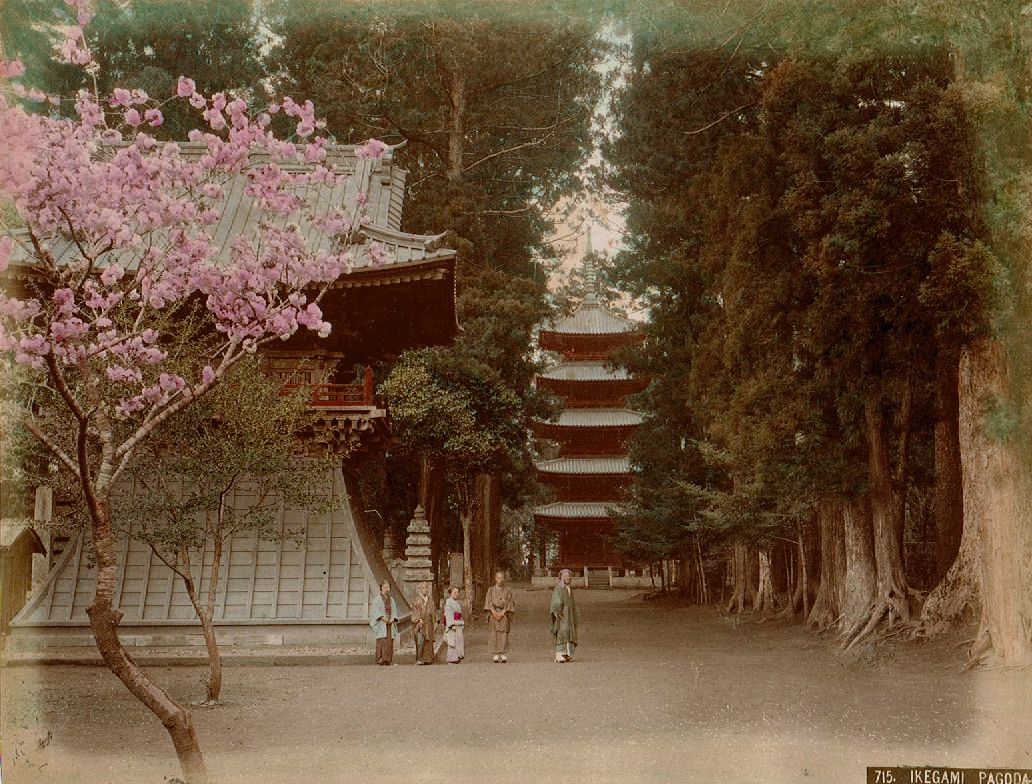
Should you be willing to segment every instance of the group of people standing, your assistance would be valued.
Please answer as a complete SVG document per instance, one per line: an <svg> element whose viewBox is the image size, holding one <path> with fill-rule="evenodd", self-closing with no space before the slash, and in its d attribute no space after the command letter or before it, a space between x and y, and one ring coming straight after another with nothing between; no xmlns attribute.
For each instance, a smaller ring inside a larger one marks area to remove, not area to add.
<svg viewBox="0 0 1032 784"><path fill-rule="evenodd" d="M419 583L417 594L411 603L411 621L416 650L416 665L430 665L436 660L436 638L440 625L447 645L446 661L451 664L461 663L465 659L464 640L464 620L457 587L450 587L439 626L436 611L428 583ZM579 618L571 586L572 573L564 568L560 574L550 605L550 628L555 648L555 662L560 663L571 661L577 641L576 632ZM495 664L508 662L510 628L515 608L512 589L505 583L505 573L499 570L495 575L495 582L487 592L483 610L486 615L489 634L488 643ZM387 666L393 664L394 642L398 635L398 607L390 596L390 581L382 581L378 594L372 602L370 621L376 640L376 665Z"/></svg>

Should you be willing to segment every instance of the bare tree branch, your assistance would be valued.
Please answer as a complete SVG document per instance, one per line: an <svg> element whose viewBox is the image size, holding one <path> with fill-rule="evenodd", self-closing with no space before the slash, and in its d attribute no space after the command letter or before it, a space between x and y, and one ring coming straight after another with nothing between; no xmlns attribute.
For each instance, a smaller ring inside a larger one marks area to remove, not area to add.
<svg viewBox="0 0 1032 784"><path fill-rule="evenodd" d="M42 430L34 422L30 413L25 412L24 423L26 427L77 479L81 478L79 472L78 467L69 455L62 449Z"/></svg>
<svg viewBox="0 0 1032 784"><path fill-rule="evenodd" d="M756 102L749 102L725 113L715 120L699 128L682 132L686 135L694 135L702 133L720 123L744 109L754 106Z"/></svg>

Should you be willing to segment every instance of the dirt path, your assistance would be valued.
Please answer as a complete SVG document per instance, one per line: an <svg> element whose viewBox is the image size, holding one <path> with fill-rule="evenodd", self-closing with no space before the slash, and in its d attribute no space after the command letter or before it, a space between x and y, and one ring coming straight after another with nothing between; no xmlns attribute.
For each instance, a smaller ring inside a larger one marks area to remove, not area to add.
<svg viewBox="0 0 1032 784"><path fill-rule="evenodd" d="M896 646L880 653L877 664L841 660L823 643L796 627L761 625L722 617L712 609L642 603L621 592L579 591L582 623L577 662L562 666L552 663L545 619L548 593L520 591L511 663L494 666L485 650L483 627L476 627L467 638L468 662L450 666L240 666L226 670L224 707L194 713L211 772L221 784L271 782L278 784L454 782L621 782L815 782L841 784L864 781L865 765L1032 766L1032 680L1028 672L959 673L940 646ZM40 669L14 667L3 673L4 782L159 784L178 773L165 732L104 669L60 666ZM157 668L154 675L181 699L201 696L202 667ZM108 735L114 748L108 753L100 735Z"/></svg>

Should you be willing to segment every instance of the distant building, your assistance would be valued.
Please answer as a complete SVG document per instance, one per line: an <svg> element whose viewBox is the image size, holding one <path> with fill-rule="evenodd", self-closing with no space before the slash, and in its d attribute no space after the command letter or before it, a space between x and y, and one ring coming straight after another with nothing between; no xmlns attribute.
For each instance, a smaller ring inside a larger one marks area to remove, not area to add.
<svg viewBox="0 0 1032 784"><path fill-rule="evenodd" d="M614 532L612 510L619 509L631 479L626 443L642 420L642 414L627 407L626 397L645 388L646 380L629 376L626 371L611 364L612 351L644 339L638 324L607 309L599 301L595 269L589 245L584 270L588 290L582 303L567 317L541 329L538 341L539 349L560 353L562 363L538 376L536 386L561 397L565 404L557 422L534 421L531 426L544 458L536 463L539 482L552 488L555 501L532 509L536 524L557 532L558 550L553 562L543 564L546 573L534 581L551 585L558 569L569 568L590 585L626 585L651 584L634 564L629 564L609 541Z"/></svg>

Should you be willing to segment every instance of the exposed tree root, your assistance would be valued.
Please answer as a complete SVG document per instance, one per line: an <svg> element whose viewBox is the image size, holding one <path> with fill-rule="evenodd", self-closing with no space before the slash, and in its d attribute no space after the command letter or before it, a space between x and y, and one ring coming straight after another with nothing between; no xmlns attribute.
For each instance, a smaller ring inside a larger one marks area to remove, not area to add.
<svg viewBox="0 0 1032 784"><path fill-rule="evenodd" d="M841 623L844 617L844 616L840 614L835 619L825 626L814 630L817 635L822 635L831 631L838 627Z"/></svg>
<svg viewBox="0 0 1032 784"><path fill-rule="evenodd" d="M964 668L964 671L976 668L988 660L992 652L993 647L986 614L983 612L980 619L979 628L975 638L967 654L968 661Z"/></svg>
<svg viewBox="0 0 1032 784"><path fill-rule="evenodd" d="M873 602L870 611L862 615L858 621L842 634L842 645L844 651L848 651L870 636L877 630L884 620L887 624L887 629L892 629L901 624L909 625L911 617L910 608L907 599L898 588L894 587L888 591L882 593L880 597Z"/></svg>

